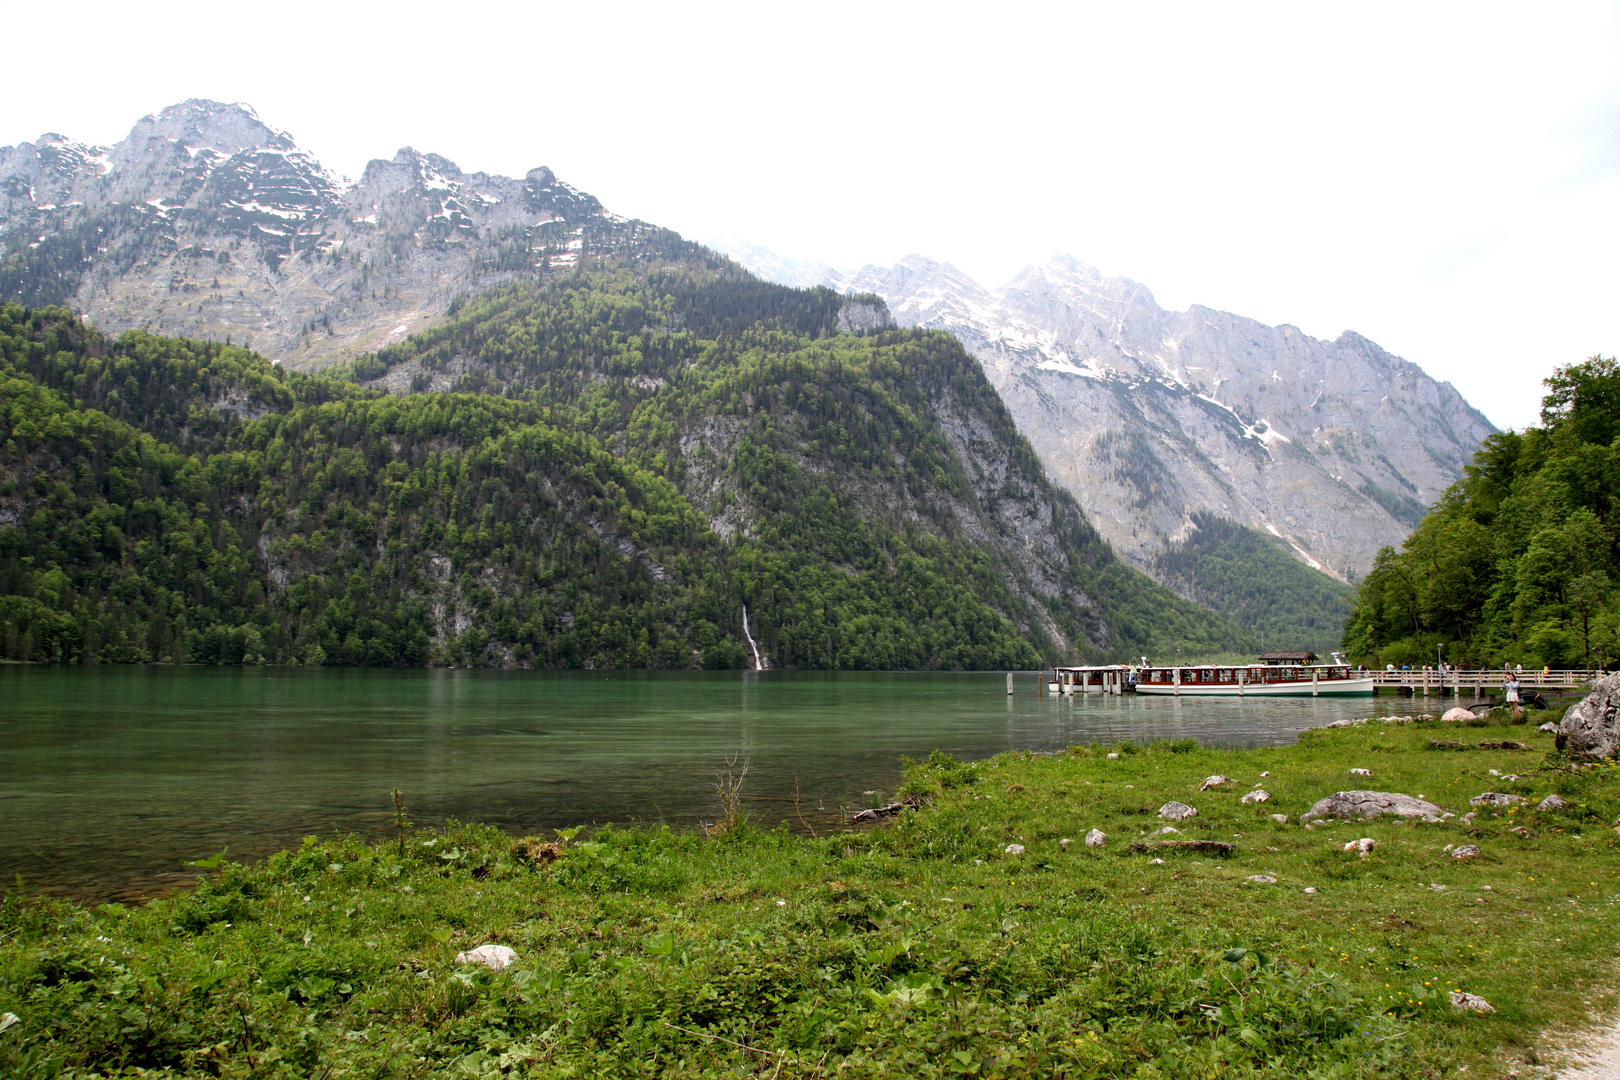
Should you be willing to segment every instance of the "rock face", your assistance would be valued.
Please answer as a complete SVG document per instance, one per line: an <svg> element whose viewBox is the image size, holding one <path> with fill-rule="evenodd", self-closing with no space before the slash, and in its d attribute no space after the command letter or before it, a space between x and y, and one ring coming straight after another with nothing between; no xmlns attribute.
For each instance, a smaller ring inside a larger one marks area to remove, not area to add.
<svg viewBox="0 0 1620 1080"><path fill-rule="evenodd" d="M1568 709L1559 724L1558 735L1560 746L1570 751L1605 758L1620 756L1620 673L1601 678L1588 696Z"/></svg>
<svg viewBox="0 0 1620 1080"><path fill-rule="evenodd" d="M444 316L455 297L546 268L566 269L605 243L617 243L644 226L608 214L597 201L537 167L520 179L461 171L452 161L405 147L390 160L372 160L357 182L338 177L244 105L194 99L140 119L125 139L112 147L88 146L56 134L0 150L0 235L17 258L0 280L6 299L71 305L107 331L143 328L156 333L233 340L279 360L308 367L364 354L430 326Z"/></svg>
<svg viewBox="0 0 1620 1080"><path fill-rule="evenodd" d="M1368 818L1385 815L1392 815L1404 818L1417 818L1427 821L1439 821L1445 811L1434 804L1403 794L1356 790L1337 792L1319 801L1300 818L1301 823L1323 818Z"/></svg>
<svg viewBox="0 0 1620 1080"><path fill-rule="evenodd" d="M840 290L871 291L885 298L899 323L956 333L981 362L1053 478L1073 493L1117 551L1152 574L1155 556L1194 530L1200 512L1224 518L1280 539L1302 560L1339 577L1366 573L1378 548L1399 543L1462 469L1492 425L1452 388L1353 332L1325 342L1286 325L1271 327L1240 316L1195 306L1184 312L1165 312L1145 287L1062 256L1026 269L1004 287L991 291L948 264L913 255L890 267L869 266L854 274L815 270L761 250L721 246L760 275L793 284L817 280Z"/></svg>

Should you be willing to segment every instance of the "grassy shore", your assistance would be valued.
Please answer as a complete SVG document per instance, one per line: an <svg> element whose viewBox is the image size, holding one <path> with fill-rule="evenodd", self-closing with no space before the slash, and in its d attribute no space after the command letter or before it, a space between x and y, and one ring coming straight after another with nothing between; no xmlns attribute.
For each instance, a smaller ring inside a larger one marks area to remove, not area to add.
<svg viewBox="0 0 1620 1080"><path fill-rule="evenodd" d="M902 791L929 801L870 831L809 837L753 824L713 837L613 828L574 836L559 860L540 863L514 852L513 838L477 825L414 833L388 844L312 839L253 868L227 864L190 891L134 910L8 897L0 914L0 1010L18 1017L0 1035L0 1076L371 1077L400 1076L1234 1077L1499 1076L1535 1060L1538 1031L1576 1025L1606 1003L1616 976L1620 770L1571 767L1534 729L1420 724L1315 731L1291 748L1223 751L1182 744L1080 748L1056 757L1008 755L970 766L937 756L908 770ZM1484 790L1525 794L1528 805L1462 823L1333 822L1305 830L1297 818L1322 796L1351 787L1419 794L1459 814ZM1169 799L1197 807L1181 838L1230 842L1231 854L1133 850ZM488 943L509 945L518 960L501 972L455 962L457 952ZM1472 744L1507 738L1533 744L1533 751L1428 749L1431 739ZM1485 996L1495 1013L1458 1011L1450 990ZM1341 848L1364 836L1379 842L1367 858ZM1478 857L1452 860L1445 847L1478 844ZM1264 804L1238 801L1256 783L1272 795ZM1551 792L1568 802L1557 812L1532 809ZM1109 835L1100 849L1083 845L1093 827ZM1238 782L1199 792L1212 773Z"/></svg>

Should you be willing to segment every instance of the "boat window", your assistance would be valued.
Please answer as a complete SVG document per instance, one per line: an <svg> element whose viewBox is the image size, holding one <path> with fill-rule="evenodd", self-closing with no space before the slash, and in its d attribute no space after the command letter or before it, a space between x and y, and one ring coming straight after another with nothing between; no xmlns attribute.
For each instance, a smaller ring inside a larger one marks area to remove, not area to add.
<svg viewBox="0 0 1620 1080"><path fill-rule="evenodd" d="M1219 673L1219 681L1224 682L1231 682L1233 678L1232 673L1230 669L1220 669Z"/></svg>

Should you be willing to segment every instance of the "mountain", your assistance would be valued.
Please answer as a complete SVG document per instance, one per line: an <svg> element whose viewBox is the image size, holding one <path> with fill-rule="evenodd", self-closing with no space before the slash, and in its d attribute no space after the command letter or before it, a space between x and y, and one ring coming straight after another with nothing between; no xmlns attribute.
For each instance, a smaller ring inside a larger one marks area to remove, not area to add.
<svg viewBox="0 0 1620 1080"><path fill-rule="evenodd" d="M520 279L458 303L441 325L333 373L298 373L235 345L130 331L109 340L64 308L0 307L0 650L11 659L552 667L1004 668L1063 659L1232 650L1251 644L1234 626L1127 568L1089 526L1074 499L1052 486L976 361L948 334L893 328L880 299L774 286L670 233L647 229L636 247Z"/></svg>
<svg viewBox="0 0 1620 1080"><path fill-rule="evenodd" d="M1209 521L1229 521L1279 541L1300 561L1344 581L1366 574L1379 548L1400 542L1464 467L1492 425L1451 387L1353 332L1326 343L1286 325L1276 327L1202 307L1167 313L1145 287L1062 256L1026 269L1000 290L988 290L951 265L912 255L894 266L821 276L831 288L869 291L885 298L900 325L950 331L975 355L1055 481L1076 497L1102 535L1131 563L1167 581L1162 557ZM781 259L731 247L731 254L764 275L784 276Z"/></svg>
<svg viewBox="0 0 1620 1080"><path fill-rule="evenodd" d="M356 183L334 175L246 105L191 100L145 117L114 147L88 146L56 134L0 150L0 297L30 306L66 304L111 331L137 327L160 334L235 341L294 366L309 367L362 356L438 321L456 297L553 268L565 270L592 252L634 237L641 225L618 218L541 166L520 179L466 172L440 156L403 148L390 160L372 160Z"/></svg>

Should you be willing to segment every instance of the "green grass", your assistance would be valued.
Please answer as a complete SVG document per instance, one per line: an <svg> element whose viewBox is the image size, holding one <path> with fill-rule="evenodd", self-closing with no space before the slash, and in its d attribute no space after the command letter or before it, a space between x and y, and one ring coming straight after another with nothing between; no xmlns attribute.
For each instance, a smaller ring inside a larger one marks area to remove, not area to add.
<svg viewBox="0 0 1620 1080"><path fill-rule="evenodd" d="M9 897L0 913L0 1008L21 1018L0 1036L0 1076L806 1076L1315 1077L1501 1075L1534 1057L1539 1031L1578 1024L1612 986L1620 863L1612 822L1620 812L1620 772L1612 764L1573 771L1530 726L1491 729L1434 724L1324 730L1287 749L1203 750L1185 743L1078 749L1057 757L1008 755L970 766L939 755L909 770L903 791L932 795L930 804L869 832L810 837L755 826L717 837L603 828L544 869L518 859L508 836L481 826L457 826L371 847L355 839L312 840L255 868L227 864L190 891L134 910ZM1483 790L1563 795L1565 811L1485 814L1466 824L1330 823L1306 830L1296 820L1320 796L1356 786L1418 794L1460 813ZM1182 832L1238 845L1231 858L1129 852L1169 798L1200 809ZM455 964L455 953L489 941L514 947L520 960L500 974ZM1534 752L1427 750L1431 738L1471 742L1505 737L1534 743ZM1458 1013L1445 997L1452 988L1486 996L1495 1014ZM1473 861L1450 860L1441 849L1468 841L1484 849ZM1340 848L1365 835L1379 842L1367 859ZM1213 772L1240 781L1205 793L1196 789ZM1273 795L1264 805L1238 802L1258 782ZM1082 846L1090 827L1110 835L1100 851Z"/></svg>

